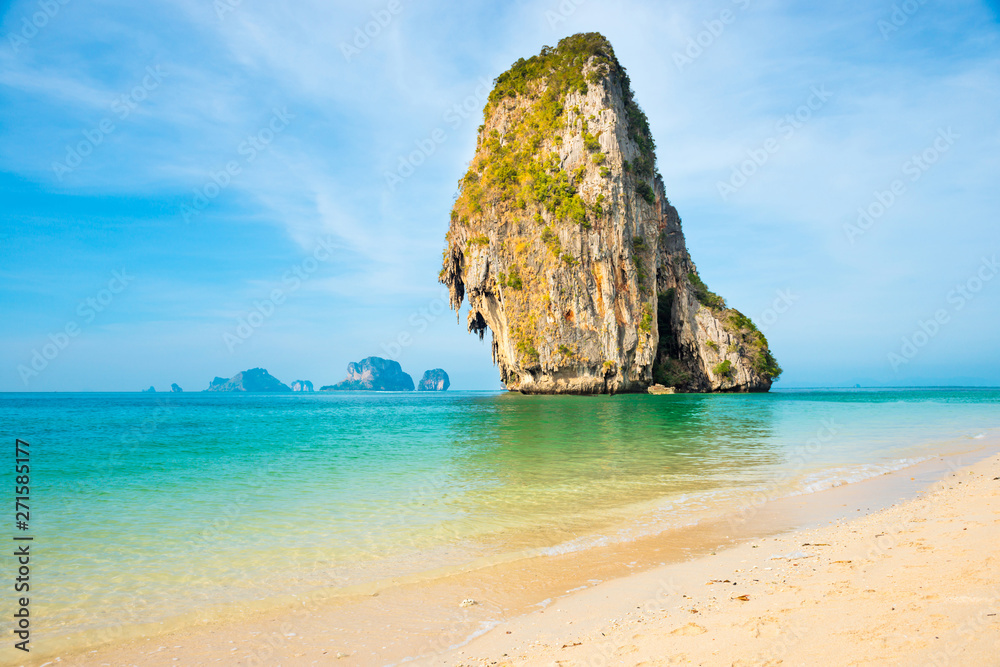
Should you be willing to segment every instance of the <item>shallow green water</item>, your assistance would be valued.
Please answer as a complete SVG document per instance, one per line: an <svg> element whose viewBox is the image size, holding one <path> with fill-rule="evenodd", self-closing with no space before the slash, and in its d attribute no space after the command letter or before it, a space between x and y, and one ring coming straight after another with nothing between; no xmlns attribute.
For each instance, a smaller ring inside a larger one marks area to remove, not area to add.
<svg viewBox="0 0 1000 667"><path fill-rule="evenodd" d="M10 472L15 437L31 442L32 609L37 643L84 631L109 639L134 623L169 619L217 605L235 605L324 587L377 586L388 578L546 550L578 548L691 522L704 507L732 505L756 489L779 494L813 490L883 472L933 454L975 447L977 437L1000 427L1000 390L797 391L766 394L586 397L543 397L467 392L392 394L12 394L0 395L0 436L10 444ZM3 560L4 576L15 568L9 553ZM14 475L4 472L2 488L11 489ZM13 601L9 594L0 601L5 616Z"/></svg>

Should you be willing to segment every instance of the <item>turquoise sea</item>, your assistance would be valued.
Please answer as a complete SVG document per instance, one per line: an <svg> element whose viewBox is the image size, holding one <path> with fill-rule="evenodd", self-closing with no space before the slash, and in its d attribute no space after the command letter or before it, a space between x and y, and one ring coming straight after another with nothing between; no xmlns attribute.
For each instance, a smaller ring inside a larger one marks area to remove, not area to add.
<svg viewBox="0 0 1000 667"><path fill-rule="evenodd" d="M218 614L313 590L373 591L395 580L431 578L443 571L626 540L730 512L755 494L778 496L810 492L894 470L934 455L971 450L1000 429L1000 389L915 389L778 391L767 394L582 397L525 396L492 392L291 394L0 394L0 433L9 446L2 481L12 499L15 437L30 442L33 643L40 648L87 644L126 636L142 624ZM14 571L13 557L5 553L2 577ZM5 618L12 612L13 596L0 599ZM17 535L10 510L8 534Z"/></svg>

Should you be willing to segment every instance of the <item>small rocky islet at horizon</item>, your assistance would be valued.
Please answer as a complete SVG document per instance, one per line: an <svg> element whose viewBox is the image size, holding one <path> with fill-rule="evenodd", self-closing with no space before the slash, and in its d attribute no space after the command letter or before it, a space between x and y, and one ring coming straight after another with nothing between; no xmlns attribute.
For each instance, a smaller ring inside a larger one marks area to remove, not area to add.
<svg viewBox="0 0 1000 667"><path fill-rule="evenodd" d="M184 391L177 383L172 383L170 387L170 393L179 393ZM143 390L143 393L156 393L155 387L151 385L148 389Z"/></svg>

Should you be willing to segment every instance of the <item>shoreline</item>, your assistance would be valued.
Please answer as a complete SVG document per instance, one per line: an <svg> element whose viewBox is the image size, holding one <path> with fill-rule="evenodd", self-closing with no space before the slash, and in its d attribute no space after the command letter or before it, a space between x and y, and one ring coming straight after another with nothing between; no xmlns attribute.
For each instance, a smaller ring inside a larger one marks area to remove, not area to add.
<svg viewBox="0 0 1000 667"><path fill-rule="evenodd" d="M194 625L62 655L62 664L176 664L175 657L185 664L269 664L280 659L282 664L308 664L341 654L341 664L393 664L408 660L440 660L468 644L469 650L498 635L494 628L506 626L539 612L539 601L553 604L660 569L703 560L716 551L738 549L743 542L815 528L819 524L878 511L903 497L914 498L933 481L950 473L944 459L933 459L887 474L817 492L771 500L736 522L719 519L629 542L575 552L526 559L453 574L436 581L405 583L373 594L333 599L329 595L301 596L294 606L261 610L238 620ZM1000 444L995 435L979 444L975 451L957 455L959 466L975 458L994 455ZM462 608L461 600L476 599L477 604ZM23 664L43 664L47 659Z"/></svg>
<svg viewBox="0 0 1000 667"><path fill-rule="evenodd" d="M505 626L503 634L491 633L449 653L416 661L415 665L454 665L619 664L640 665L701 664L750 665L807 664L856 665L865 664L994 665L1000 645L1000 503L1000 454L993 453L969 466L955 466L915 498L847 520L748 541L717 554L667 566L582 591Z"/></svg>

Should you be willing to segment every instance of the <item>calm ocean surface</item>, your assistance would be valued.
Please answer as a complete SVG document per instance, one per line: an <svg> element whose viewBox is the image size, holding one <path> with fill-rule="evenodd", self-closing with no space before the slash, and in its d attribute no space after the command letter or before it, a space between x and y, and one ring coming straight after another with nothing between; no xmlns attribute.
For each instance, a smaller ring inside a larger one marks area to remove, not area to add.
<svg viewBox="0 0 1000 667"><path fill-rule="evenodd" d="M36 646L77 635L76 641L115 638L140 623L193 618L318 589L376 590L391 577L431 577L438 571L572 549L688 524L709 513L731 511L758 490L774 496L806 492L884 472L938 454L976 449L978 439L1000 427L1000 389L921 389L917 390L787 391L766 394L585 397L541 397L471 392L387 394L0 394L0 432L10 448L1 481L11 497L15 437L31 444L32 611ZM14 601L9 594L0 600L5 617ZM3 572L13 572L13 558L6 552Z"/></svg>

